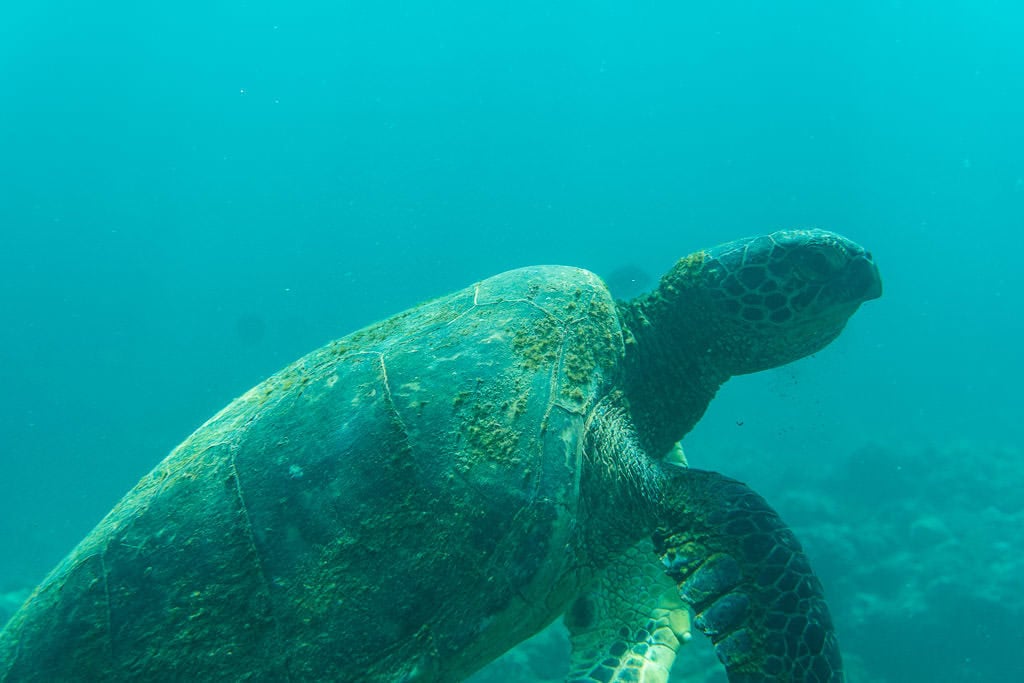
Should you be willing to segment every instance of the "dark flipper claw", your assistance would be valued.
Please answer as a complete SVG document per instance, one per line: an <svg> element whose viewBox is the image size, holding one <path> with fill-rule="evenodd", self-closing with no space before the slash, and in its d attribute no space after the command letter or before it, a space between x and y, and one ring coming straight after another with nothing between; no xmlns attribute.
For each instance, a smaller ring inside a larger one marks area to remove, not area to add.
<svg viewBox="0 0 1024 683"><path fill-rule="evenodd" d="M669 491L670 509L684 511L682 518L656 533L653 540L667 572L678 584L681 598L696 612L694 624L710 637L732 683L764 683L772 681L803 683L840 683L843 679L841 656L820 581L816 578L796 537L764 499L743 484L711 472L690 469L672 477L679 490Z"/></svg>

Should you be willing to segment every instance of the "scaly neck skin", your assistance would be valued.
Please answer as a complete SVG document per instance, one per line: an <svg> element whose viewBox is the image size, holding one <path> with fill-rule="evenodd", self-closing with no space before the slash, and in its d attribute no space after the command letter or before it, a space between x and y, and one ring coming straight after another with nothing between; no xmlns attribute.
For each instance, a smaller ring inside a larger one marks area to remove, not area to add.
<svg viewBox="0 0 1024 683"><path fill-rule="evenodd" d="M578 551L580 563L578 569L584 577L591 576L605 567L611 558L617 557L640 538L648 535L664 520L665 480L659 463L648 456L637 433L630 408L621 391L613 391L602 399L595 407L586 430L585 457L581 475L578 518L586 521L579 526L583 536Z"/></svg>
<svg viewBox="0 0 1024 683"><path fill-rule="evenodd" d="M687 273L683 263L666 276L656 291L619 305L620 320L627 331L625 393L643 447L652 457L660 458L699 421L718 389L730 376L728 370L715 363L722 360L717 337L723 333L705 299L696 288L687 286Z"/></svg>

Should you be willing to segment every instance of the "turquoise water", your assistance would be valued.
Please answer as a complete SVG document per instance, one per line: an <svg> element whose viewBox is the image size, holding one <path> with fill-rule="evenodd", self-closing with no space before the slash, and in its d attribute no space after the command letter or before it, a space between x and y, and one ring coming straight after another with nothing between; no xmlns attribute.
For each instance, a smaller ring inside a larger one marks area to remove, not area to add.
<svg viewBox="0 0 1024 683"><path fill-rule="evenodd" d="M748 481L776 503L805 539L836 605L843 643L873 681L1023 680L1020 581L1024 574L1024 468L1020 411L1024 222L1024 13L1013 3L984 0L949 2L725 2L684 9L669 2L334 2L109 3L99 8L43 0L6 8L0 27L0 255L0 592L32 585L164 454L228 401L293 359L332 338L490 274L530 263L571 263L608 275L627 266L655 278L683 254L733 238L785 227L818 226L842 232L871 249L884 275L886 296L866 305L829 349L785 368L731 381L684 445L691 462Z"/></svg>

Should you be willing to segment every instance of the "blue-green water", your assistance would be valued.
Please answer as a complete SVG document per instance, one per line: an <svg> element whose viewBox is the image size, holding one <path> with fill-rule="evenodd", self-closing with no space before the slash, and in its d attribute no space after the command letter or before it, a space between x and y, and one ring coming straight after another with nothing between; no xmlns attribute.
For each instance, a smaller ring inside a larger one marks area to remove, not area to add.
<svg viewBox="0 0 1024 683"><path fill-rule="evenodd" d="M530 263L577 264L607 275L627 265L655 275L694 249L777 228L814 225L839 231L870 247L884 274L886 296L865 306L838 341L812 359L729 383L685 445L691 461L751 482L801 528L837 605L842 640L876 681L1022 680L1024 473L1020 400L1024 230L1024 10L999 0L703 3L685 8L670 2L273 2L84 3L39 1L4 8L0 31L0 502L0 592L35 584L147 470L200 423L255 382L329 339L490 274Z"/></svg>

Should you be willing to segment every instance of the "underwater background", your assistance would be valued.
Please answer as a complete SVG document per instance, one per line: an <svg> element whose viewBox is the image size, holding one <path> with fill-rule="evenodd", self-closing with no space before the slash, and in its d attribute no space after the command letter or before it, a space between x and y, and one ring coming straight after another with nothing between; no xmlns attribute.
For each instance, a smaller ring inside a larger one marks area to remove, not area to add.
<svg viewBox="0 0 1024 683"><path fill-rule="evenodd" d="M837 341L810 359L729 382L684 445L690 463L749 482L791 522L826 585L852 681L1024 681L1024 480L1021 358L1024 278L1024 7L996 0L866 0L862 2L396 2L78 2L40 0L5 5L0 30L0 598L0 622L137 480L203 421L261 379L331 339L502 270L545 262L588 267L625 298L651 287L676 259L705 246L781 228L816 226L841 232L871 249L884 277L885 296L864 306ZM568 667L565 639L555 627L477 674L476 681L558 681ZM697 639L683 650L672 681L725 681L707 645Z"/></svg>

